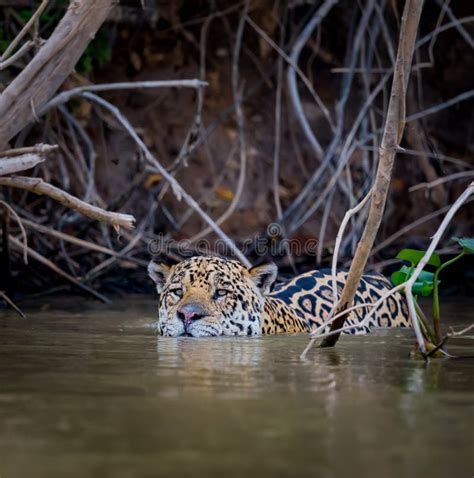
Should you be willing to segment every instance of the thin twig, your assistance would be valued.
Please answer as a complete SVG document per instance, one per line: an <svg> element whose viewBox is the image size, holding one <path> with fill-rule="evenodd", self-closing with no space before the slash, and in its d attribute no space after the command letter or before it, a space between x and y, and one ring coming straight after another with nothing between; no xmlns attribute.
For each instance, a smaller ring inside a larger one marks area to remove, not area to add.
<svg viewBox="0 0 474 478"><path fill-rule="evenodd" d="M474 97L474 89L471 89L456 96L444 102L437 104L422 111L413 114L406 117L406 123L410 122L415 121L426 116L437 113L456 104L470 99Z"/></svg>
<svg viewBox="0 0 474 478"><path fill-rule="evenodd" d="M31 154L46 155L59 150L59 145L53 145L40 143L33 146L11 149L0 152L0 160L5 157L11 157L20 156L26 154Z"/></svg>
<svg viewBox="0 0 474 478"><path fill-rule="evenodd" d="M442 11L445 11L450 20L453 22L455 27L466 42L473 50L474 48L474 40L462 25L462 23L457 19L453 13L451 8L449 6L448 1L436 0L436 2L442 9Z"/></svg>
<svg viewBox="0 0 474 478"><path fill-rule="evenodd" d="M168 88L176 87L183 88L190 88L199 89L208 86L208 82L196 79L192 79L188 80L168 80L152 81L130 82L123 82L99 84L89 85L77 87L63 92L54 97L40 112L41 116L53 108L66 103L76 96L80 96L85 92L99 92L119 90L145 89Z"/></svg>
<svg viewBox="0 0 474 478"><path fill-rule="evenodd" d="M38 8L16 36L11 42L5 51L0 58L0 63L5 61L6 57L7 59L15 49L21 40L29 30L35 23L37 19L38 19L45 9L47 5L49 0L43 0Z"/></svg>
<svg viewBox="0 0 474 478"><path fill-rule="evenodd" d="M428 158L437 159L435 160L451 163L460 167L467 169L473 169L472 165L465 161L461 159L450 156L445 155L437 152L432 153L427 151L419 151L412 149L404 148L400 148L399 152L403 154L417 156L425 156ZM360 149L377 152L379 151L379 147L369 146L358 146Z"/></svg>
<svg viewBox="0 0 474 478"><path fill-rule="evenodd" d="M332 261L331 273L333 296L333 310L335 310L337 303L339 299L337 289L337 266L339 251L345 229L350 219L362 209L367 203L372 196L373 189L371 189L361 201L354 207L346 212L344 217L339 228L336 238Z"/></svg>
<svg viewBox="0 0 474 478"><path fill-rule="evenodd" d="M7 68L13 64L29 51L35 46L35 42L33 41L28 41L14 54L9 58L2 62L0 62L0 71L1 71Z"/></svg>
<svg viewBox="0 0 474 478"><path fill-rule="evenodd" d="M451 326L450 332L447 335L450 337L463 335L470 331L474 329L474 323L470 324L470 325L459 331L455 331Z"/></svg>
<svg viewBox="0 0 474 478"><path fill-rule="evenodd" d="M100 271L104 271L106 269L112 266L117 260L122 259L126 259L126 255L136 246L138 242L142 239L143 235L141 232L138 232L128 244L119 252L108 258L104 261L99 264L85 274L82 278L83 282L87 282L97 277Z"/></svg>
<svg viewBox="0 0 474 478"><path fill-rule="evenodd" d="M2 200L0 200L0 205L1 205L7 209L12 215L15 219L20 229L22 235L23 241L23 260L26 265L28 263L27 254L27 235L24 227L22 221L16 212L9 204Z"/></svg>
<svg viewBox="0 0 474 478"><path fill-rule="evenodd" d="M410 187L408 191L411 192L422 189L430 189L446 182L463 179L467 179L474 176L474 171L464 171L462 172L454 173L450 175L444 176L430 182L426 182L420 183L414 186Z"/></svg>
<svg viewBox="0 0 474 478"><path fill-rule="evenodd" d="M21 318L25 319L26 317L24 313L21 310L8 296L5 292L0 290L0 297L12 308L19 314Z"/></svg>
<svg viewBox="0 0 474 478"><path fill-rule="evenodd" d="M450 358L466 358L464 357L454 357L445 352L442 348L447 342L451 337L455 337L460 336L465 334L474 328L474 323L470 324L470 325L459 331L455 331L451 326L450 330L435 348L430 350L425 356L426 361L437 352L440 351L446 356ZM473 357L468 357L471 358Z"/></svg>

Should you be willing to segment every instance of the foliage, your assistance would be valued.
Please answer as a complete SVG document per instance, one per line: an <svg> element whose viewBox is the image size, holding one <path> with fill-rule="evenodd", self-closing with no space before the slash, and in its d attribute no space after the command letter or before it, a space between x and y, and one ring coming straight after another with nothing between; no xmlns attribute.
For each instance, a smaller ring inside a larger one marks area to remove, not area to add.
<svg viewBox="0 0 474 478"><path fill-rule="evenodd" d="M453 237L452 240L456 242L462 247L465 254L474 254L474 238L461 238Z"/></svg>
<svg viewBox="0 0 474 478"><path fill-rule="evenodd" d="M414 284L412 288L414 294L417 295L428 296L432 293L433 289L434 277L434 273L426 271L422 271L419 275L417 280ZM403 265L399 271L394 272L391 276L392 283L395 285L400 285L407 281L411 276L415 266L409 267Z"/></svg>
<svg viewBox="0 0 474 478"><path fill-rule="evenodd" d="M111 61L112 55L112 36L110 33L110 29L105 26L99 30L96 36L90 43L77 63L76 68L79 73L86 75L90 74L95 68L101 68ZM68 3L67 1L58 1L54 7L42 13L39 19L43 29L46 34L52 31L64 14L64 11ZM0 28L0 54L7 49L12 39L9 34L4 29ZM26 23L32 16L35 10L27 7L16 10L17 17L21 22Z"/></svg>
<svg viewBox="0 0 474 478"><path fill-rule="evenodd" d="M474 238L462 238L452 237L452 240L461 247L461 251L453 258L443 263L439 255L434 252L426 264L435 268L434 272L422 270L412 287L412 291L415 297L417 313L425 333L425 337L431 341L434 338L437 343L441 342L440 325L439 286L440 282L438 278L440 273L447 267L458 261L462 257L467 254L474 254ZM400 269L391 275L392 282L395 286L403 284L411 278L416 267L425 255L425 251L412 249L403 249L397 254L396 258L410 263L410 266L402 265ZM417 297L421 295L425 297L433 295L433 322L434 332L430 329L423 316L421 310L416 302Z"/></svg>
<svg viewBox="0 0 474 478"><path fill-rule="evenodd" d="M94 68L100 68L109 63L112 57L112 44L109 32L106 28L102 28L97 34L96 36L88 46L79 60L76 68L80 74L90 74Z"/></svg>
<svg viewBox="0 0 474 478"><path fill-rule="evenodd" d="M419 263L425 254L425 251L412 249L403 249L397 254L396 258L399 259L410 262L411 266L414 267ZM433 253L429 260L428 259L428 264L437 267L439 267L441 263L441 260L438 254Z"/></svg>

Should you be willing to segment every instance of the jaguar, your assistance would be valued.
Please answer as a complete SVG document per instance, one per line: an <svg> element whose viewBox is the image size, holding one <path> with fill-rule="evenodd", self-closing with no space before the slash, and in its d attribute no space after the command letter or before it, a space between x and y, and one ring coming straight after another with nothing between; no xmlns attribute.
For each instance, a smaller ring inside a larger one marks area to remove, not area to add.
<svg viewBox="0 0 474 478"><path fill-rule="evenodd" d="M164 336L190 336L197 337L230 335L249 336L283 333L295 333L308 332L322 325L329 316L333 306L332 276L329 271L317 270L301 274L288 281L276 284L277 268L272 262L246 269L240 262L216 256L195 256L172 266L151 261L148 266L148 274L155 284L159 297L157 331ZM404 297L400 294L391 295L366 323L361 322L372 304L391 288L391 284L383 275L375 274L363 274L353 305L369 304L351 311L345 323L353 327L347 333L358 334L368 333L372 327L410 327L410 321ZM348 272L337 271L337 288L340 295Z"/></svg>

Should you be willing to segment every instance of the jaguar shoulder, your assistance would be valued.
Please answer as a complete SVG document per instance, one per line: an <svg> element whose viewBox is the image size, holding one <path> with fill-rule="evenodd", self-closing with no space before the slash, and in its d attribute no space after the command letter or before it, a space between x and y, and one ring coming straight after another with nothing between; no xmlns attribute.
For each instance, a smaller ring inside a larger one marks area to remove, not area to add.
<svg viewBox="0 0 474 478"><path fill-rule="evenodd" d="M272 290L277 274L277 268L273 263L247 269L237 261L211 256L196 256L172 266L150 262L147 271L155 283L159 297L157 329L162 335L171 336L191 335L195 337L229 335L252 335L307 332L323 323L327 318L333 304L331 275L323 271L313 271L302 274L283 284L279 284ZM368 333L371 327L410 327L406 304L402 295L396 294L388 298L369 322L361 326L357 326L369 310L368 306L359 308L349 314L347 323L355 326L350 333ZM377 274L365 274L362 279L355 298L354 304L373 303L390 288L390 283L384 276ZM337 273L337 289L341 293L347 273L343 271Z"/></svg>

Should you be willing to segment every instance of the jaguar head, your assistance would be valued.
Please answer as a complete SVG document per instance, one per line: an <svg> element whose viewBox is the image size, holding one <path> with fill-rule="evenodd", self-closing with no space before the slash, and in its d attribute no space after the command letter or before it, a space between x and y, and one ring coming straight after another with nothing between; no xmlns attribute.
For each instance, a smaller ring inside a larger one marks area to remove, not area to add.
<svg viewBox="0 0 474 478"><path fill-rule="evenodd" d="M159 296L159 307L157 329L162 335L175 337L185 335L196 337L230 335L259 335L261 330L261 317L264 305L264 296L269 293L277 274L277 268L273 263L247 269L236 261L210 256L200 256L185 260L173 266L151 262L148 267L149 275L155 283Z"/></svg>

